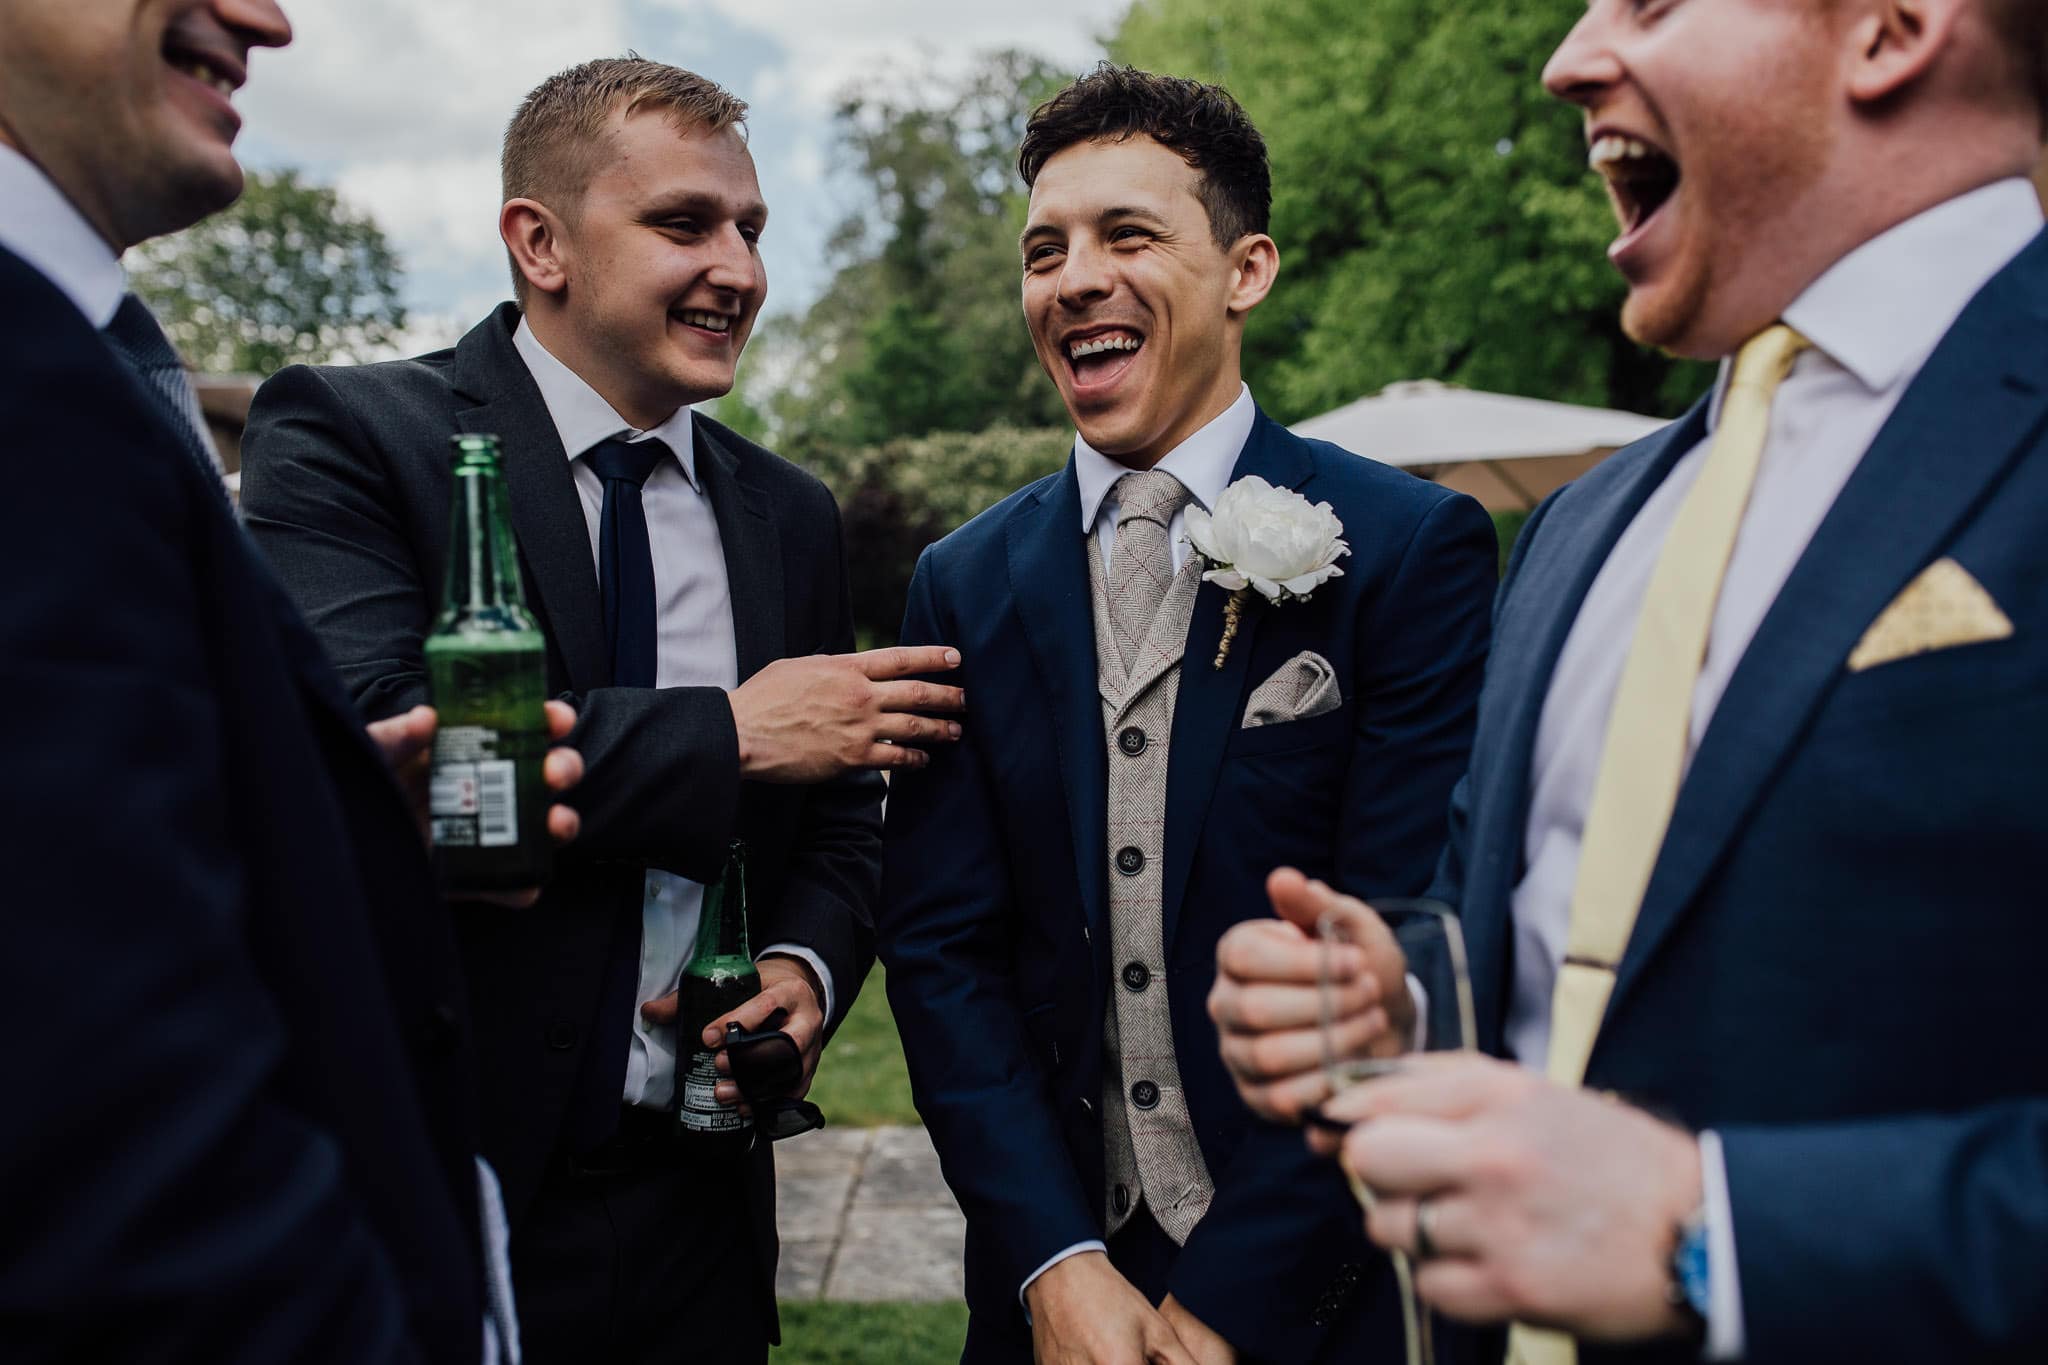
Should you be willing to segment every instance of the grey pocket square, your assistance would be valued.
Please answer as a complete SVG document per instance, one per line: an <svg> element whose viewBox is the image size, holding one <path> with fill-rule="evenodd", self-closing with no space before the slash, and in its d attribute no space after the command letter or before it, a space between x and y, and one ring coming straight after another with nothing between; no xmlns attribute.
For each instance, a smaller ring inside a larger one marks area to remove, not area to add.
<svg viewBox="0 0 2048 1365"><path fill-rule="evenodd" d="M1308 719L1337 709L1343 701L1334 669L1326 659L1312 651L1305 651L1290 659L1252 691L1240 728L1252 728Z"/></svg>

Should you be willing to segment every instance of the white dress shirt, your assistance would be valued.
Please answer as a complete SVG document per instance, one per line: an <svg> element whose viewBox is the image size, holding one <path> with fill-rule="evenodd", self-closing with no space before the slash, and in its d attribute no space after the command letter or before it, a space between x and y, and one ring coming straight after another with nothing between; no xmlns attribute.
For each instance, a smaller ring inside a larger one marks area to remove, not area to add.
<svg viewBox="0 0 2048 1365"><path fill-rule="evenodd" d="M1761 462L1715 609L1708 648L1693 697L1687 764L1754 633L1832 505L1908 387L1972 297L2040 231L2044 217L2032 184L2015 178L1967 193L1894 227L1840 259L1785 310L1782 319L1811 341L1776 394ZM1514 982L1506 1028L1507 1045L1524 1063L1541 1069L1547 1060L1554 980L1563 960L1581 841L1615 694L1653 567L1682 502L1703 466L1730 369L1726 361L1709 410L1708 436L1681 458L1620 537L1584 599L1560 656L1542 709L1535 744L1522 878L1513 892ZM1705 1133L1702 1144L1714 1310L1709 1316L1709 1354L1720 1359L1740 1355L1743 1338L1731 1208L1717 1140Z"/></svg>
<svg viewBox="0 0 2048 1365"><path fill-rule="evenodd" d="M1222 413L1187 438L1151 468L1173 474L1190 493L1192 502L1210 511L1226 486L1255 423L1257 411L1247 386L1241 385L1239 397ZM1093 448L1077 433L1073 450L1081 509L1080 534L1095 537L1106 567L1113 555L1119 506L1114 497L1114 484L1132 469ZM1020 1303L1031 1284L1056 1264L1082 1252L1107 1250L1102 1240L1090 1239L1060 1250L1031 1273L1019 1288ZM1175 572L1183 566L1191 550L1184 542L1185 507L1171 517L1168 533ZM1084 619L1075 628L1093 630L1092 624Z"/></svg>
<svg viewBox="0 0 2048 1365"><path fill-rule="evenodd" d="M112 320L126 291L125 275L111 247L40 168L11 148L0 144L0 203L9 206L0 217L0 245L25 260L64 293L96 330L103 330ZM508 1227L499 1183L489 1163L476 1155L484 1297L481 1336L484 1365L517 1365L521 1359L520 1338L510 1272Z"/></svg>
<svg viewBox="0 0 2048 1365"><path fill-rule="evenodd" d="M513 341L536 384L570 461L591 544L593 564L598 563L604 483L583 456L606 439L663 440L676 458L657 465L641 490L653 568L657 625L656 687L711 686L729 691L738 685L736 644L726 563L717 521L696 469L692 411L684 406L653 429L635 430L588 383L548 352L522 318ZM667 871L649 869L645 875L638 990L622 1098L628 1103L663 1109L674 1099L677 1028L648 1025L636 1005L673 992L694 950L704 885ZM816 972L825 994L821 1004L829 1020L833 1004L832 976L817 953L802 945L776 944L758 953L798 957Z"/></svg>
<svg viewBox="0 0 2048 1365"><path fill-rule="evenodd" d="M0 145L0 203L8 206L0 218L0 243L30 264L65 294L96 330L104 330L113 318L126 291L125 277L115 251L39 167L11 147Z"/></svg>
<svg viewBox="0 0 2048 1365"><path fill-rule="evenodd" d="M1204 510L1213 510L1216 499L1224 489L1255 423L1257 409L1245 385L1236 400L1222 413L1187 438L1152 467L1174 475ZM1095 449L1076 433L1074 455L1081 507L1081 530L1084 535L1094 532L1106 567L1110 561L1115 540L1118 505L1114 495L1115 483L1132 469ZM1174 514L1167 529L1176 573L1188 557L1189 549L1184 542L1185 507Z"/></svg>

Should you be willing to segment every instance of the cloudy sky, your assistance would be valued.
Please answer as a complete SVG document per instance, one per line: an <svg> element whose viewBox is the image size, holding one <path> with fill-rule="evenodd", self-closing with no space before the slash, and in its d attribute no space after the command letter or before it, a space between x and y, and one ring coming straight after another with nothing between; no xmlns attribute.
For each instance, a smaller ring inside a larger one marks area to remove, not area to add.
<svg viewBox="0 0 2048 1365"><path fill-rule="evenodd" d="M285 0L298 36L285 51L254 53L251 84L236 101L247 121L238 149L248 167L296 166L337 187L348 201L374 214L402 253L419 344L450 341L508 292L496 228L498 143L504 125L519 98L543 77L584 58L633 51L703 72L749 101L752 144L772 216L763 251L769 270L771 312L803 307L822 286L824 234L852 203L849 189L833 175L831 112L835 92L879 68L924 63L957 70L979 52L1009 45L1032 50L1080 71L1100 55L1099 37L1122 12L1114 0L650 0Z"/></svg>

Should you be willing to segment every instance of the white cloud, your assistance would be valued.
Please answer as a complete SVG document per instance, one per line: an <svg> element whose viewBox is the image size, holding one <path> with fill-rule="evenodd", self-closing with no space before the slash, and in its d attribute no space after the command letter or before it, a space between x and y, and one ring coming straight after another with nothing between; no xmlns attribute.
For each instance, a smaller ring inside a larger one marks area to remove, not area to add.
<svg viewBox="0 0 2048 1365"><path fill-rule="evenodd" d="M791 91L817 110L827 110L838 91L880 65L928 54L942 70L965 66L976 53L1011 46L1081 67L1100 55L1099 32L1113 24L1115 9L1095 0L1027 0L1023 3L991 3L980 0L846 0L654 0L683 14L713 12L732 22L773 36L788 53L788 60L773 71L773 86L756 82L762 98Z"/></svg>
<svg viewBox="0 0 2048 1365"><path fill-rule="evenodd" d="M778 307L801 306L823 283L822 244L838 208L829 187L832 99L845 85L879 69L926 65L943 74L961 70L981 51L1018 46L1081 69L1099 53L1095 35L1114 18L1099 0L1036 0L999 4L937 0L534 0L284 0L297 34L291 48L255 53L251 84L238 100L249 124L243 145L253 165L295 165L330 183L385 227L407 268L409 298L422 335L454 318L478 316L502 291L502 253L496 235L496 160L502 129L520 98L547 75L575 61L637 47L650 55L688 63L734 85L756 110L756 159L775 214L771 262Z"/></svg>

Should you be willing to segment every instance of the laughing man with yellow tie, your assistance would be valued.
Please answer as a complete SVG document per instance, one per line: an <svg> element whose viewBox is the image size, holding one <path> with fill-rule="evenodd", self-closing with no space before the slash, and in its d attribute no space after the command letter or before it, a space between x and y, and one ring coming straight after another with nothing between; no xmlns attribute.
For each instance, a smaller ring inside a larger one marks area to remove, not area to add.
<svg viewBox="0 0 2048 1365"><path fill-rule="evenodd" d="M1623 231L1608 253L1630 286L1622 322L1638 341L1724 363L1719 383L1683 418L1555 496L1529 522L1505 583L1471 771L1459 790L1436 892L1461 909L1483 1048L1499 1058L1427 1059L1327 1104L1352 1127L1342 1156L1381 1196L1368 1228L1380 1243L1418 1256L1418 1292L1450 1318L1513 1326L1505 1350L1526 1365L1615 1350L1625 1359L2039 1359L2048 1344L2048 1068L2035 1001L2047 947L2048 797L2048 244L2028 174L2041 153L2048 15L2028 0L1594 0L1544 72L1550 91L1585 110L1591 164L1604 175ZM1285 872L1272 883L1282 921L1243 925L1222 943L1213 1009L1239 1086L1256 1108L1285 1117L1321 1100L1311 926L1322 911L1371 912Z"/></svg>

